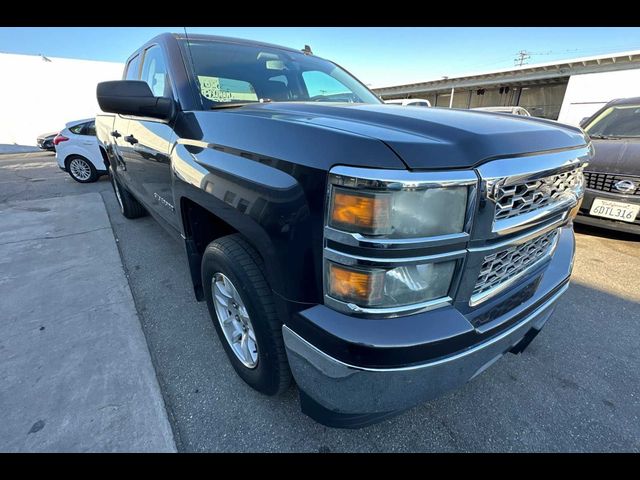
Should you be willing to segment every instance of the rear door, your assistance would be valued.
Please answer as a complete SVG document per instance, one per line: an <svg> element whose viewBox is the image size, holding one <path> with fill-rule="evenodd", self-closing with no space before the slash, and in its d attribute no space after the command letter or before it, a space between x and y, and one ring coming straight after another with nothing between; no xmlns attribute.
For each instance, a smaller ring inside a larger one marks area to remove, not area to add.
<svg viewBox="0 0 640 480"><path fill-rule="evenodd" d="M179 229L172 189L169 150L174 137L172 126L162 120L143 117L129 117L126 135L122 137L128 149L127 162L127 168L130 184L137 197L145 204L175 228ZM142 51L142 65L140 79L148 83L155 97L175 98L164 52L159 45L153 45Z"/></svg>
<svg viewBox="0 0 640 480"><path fill-rule="evenodd" d="M95 120L93 120L84 124L79 134L84 137L81 141L89 154L89 158L92 162L98 171L106 171L106 166L100 152L99 146L96 134L96 125Z"/></svg>

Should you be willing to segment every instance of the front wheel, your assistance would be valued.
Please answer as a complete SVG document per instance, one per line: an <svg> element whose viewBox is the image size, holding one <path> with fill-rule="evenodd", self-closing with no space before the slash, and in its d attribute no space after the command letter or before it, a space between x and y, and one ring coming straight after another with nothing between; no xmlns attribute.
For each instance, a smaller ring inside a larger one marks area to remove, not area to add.
<svg viewBox="0 0 640 480"><path fill-rule="evenodd" d="M292 380L281 331L282 325L276 313L273 295L265 277L263 263L258 253L238 233L215 240L207 246L202 259L202 280L209 311L220 340L233 367L241 378L255 390L268 395L275 395L284 391Z"/></svg>

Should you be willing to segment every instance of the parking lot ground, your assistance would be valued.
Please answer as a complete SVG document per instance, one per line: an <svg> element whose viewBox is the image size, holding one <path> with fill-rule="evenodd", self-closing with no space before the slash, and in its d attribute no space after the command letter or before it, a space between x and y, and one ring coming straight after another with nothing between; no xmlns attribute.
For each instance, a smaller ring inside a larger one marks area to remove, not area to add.
<svg viewBox="0 0 640 480"><path fill-rule="evenodd" d="M417 451L558 452L627 451L640 452L640 288L640 238L594 229L579 228L573 282L544 329L523 354L506 356L466 386L387 421L361 430L336 430L319 425L300 413L295 386L277 398L264 397L247 387L233 371L216 336L205 305L194 300L183 247L149 217L132 221L122 218L109 185L104 179L89 185L79 185L51 166L52 159L30 157L19 161L0 158L0 201L70 195L98 190L104 199L156 370L180 451L282 451L337 452ZM42 182L31 183L32 178L45 178Z"/></svg>
<svg viewBox="0 0 640 480"><path fill-rule="evenodd" d="M159 387L101 196L97 192L49 199L13 201L0 204L0 391L0 451L59 451L71 452L98 451L175 451L175 445Z"/></svg>

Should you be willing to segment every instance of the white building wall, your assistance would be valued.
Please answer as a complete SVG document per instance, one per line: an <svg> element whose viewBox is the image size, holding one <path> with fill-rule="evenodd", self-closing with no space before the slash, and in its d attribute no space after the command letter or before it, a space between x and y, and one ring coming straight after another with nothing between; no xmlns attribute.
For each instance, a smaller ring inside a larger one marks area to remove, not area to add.
<svg viewBox="0 0 640 480"><path fill-rule="evenodd" d="M50 61L46 61L40 56L30 55L0 54L0 144L36 145L36 137L43 133L61 130L67 122L95 116L99 109L96 98L96 84L102 81L121 79L124 64L117 63L48 57Z"/></svg>
<svg viewBox="0 0 640 480"><path fill-rule="evenodd" d="M590 116L607 103L614 99L640 96L640 69L624 70L576 75L572 75L569 80L559 116L558 121L577 126L584 117Z"/></svg>

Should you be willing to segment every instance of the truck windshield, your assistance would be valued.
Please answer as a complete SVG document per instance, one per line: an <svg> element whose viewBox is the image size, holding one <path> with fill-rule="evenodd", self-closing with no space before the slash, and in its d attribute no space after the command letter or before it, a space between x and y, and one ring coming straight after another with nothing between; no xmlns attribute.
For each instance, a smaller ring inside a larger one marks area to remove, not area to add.
<svg viewBox="0 0 640 480"><path fill-rule="evenodd" d="M640 105L621 105L608 108L601 113L586 126L585 130L590 137L597 138L634 137L640 137Z"/></svg>
<svg viewBox="0 0 640 480"><path fill-rule="evenodd" d="M357 80L341 68L328 61L302 53L263 46L190 39L181 41L185 57L192 65L192 73L204 109L219 108L241 104L257 102L290 102L303 101L365 103L378 104L382 103L377 97Z"/></svg>

